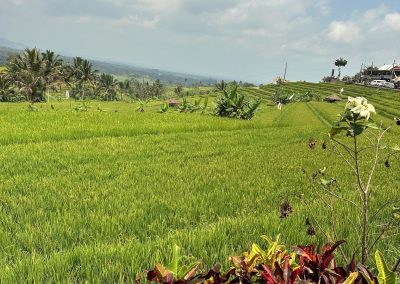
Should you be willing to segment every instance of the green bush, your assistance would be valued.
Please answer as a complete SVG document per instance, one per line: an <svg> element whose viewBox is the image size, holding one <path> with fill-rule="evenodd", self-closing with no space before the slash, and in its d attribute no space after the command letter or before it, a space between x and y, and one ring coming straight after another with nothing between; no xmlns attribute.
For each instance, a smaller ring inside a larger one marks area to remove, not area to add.
<svg viewBox="0 0 400 284"><path fill-rule="evenodd" d="M216 115L223 117L227 117L240 119L244 119L248 120L252 118L254 115L261 102L260 100L254 101L248 99L242 94L238 93L238 89L236 85L234 88L227 90L223 90L222 96L217 100Z"/></svg>

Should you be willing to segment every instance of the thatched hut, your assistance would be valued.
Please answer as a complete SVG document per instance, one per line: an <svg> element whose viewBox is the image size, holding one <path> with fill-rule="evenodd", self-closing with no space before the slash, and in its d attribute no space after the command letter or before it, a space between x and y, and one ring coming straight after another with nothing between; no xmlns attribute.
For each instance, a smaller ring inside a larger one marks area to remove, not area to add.
<svg viewBox="0 0 400 284"><path fill-rule="evenodd" d="M337 95L331 95L326 97L325 96L324 101L331 103L337 102L343 100Z"/></svg>
<svg viewBox="0 0 400 284"><path fill-rule="evenodd" d="M180 103L180 101L175 99L171 99L168 101L169 107L177 107Z"/></svg>

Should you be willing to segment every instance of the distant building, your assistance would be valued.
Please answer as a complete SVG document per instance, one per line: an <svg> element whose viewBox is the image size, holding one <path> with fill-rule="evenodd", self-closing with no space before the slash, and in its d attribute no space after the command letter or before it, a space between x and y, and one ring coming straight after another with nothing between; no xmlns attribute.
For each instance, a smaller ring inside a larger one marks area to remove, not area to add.
<svg viewBox="0 0 400 284"><path fill-rule="evenodd" d="M391 64L389 65L384 65L378 68L370 67L363 70L361 76L361 80L369 82L373 80L381 80L392 81L397 78L400 77L400 65L398 64Z"/></svg>

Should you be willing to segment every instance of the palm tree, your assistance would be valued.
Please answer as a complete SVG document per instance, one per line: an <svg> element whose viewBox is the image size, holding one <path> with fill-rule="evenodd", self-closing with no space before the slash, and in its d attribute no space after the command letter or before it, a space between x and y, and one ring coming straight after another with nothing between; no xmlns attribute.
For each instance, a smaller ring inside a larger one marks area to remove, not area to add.
<svg viewBox="0 0 400 284"><path fill-rule="evenodd" d="M83 100L85 90L94 86L96 79L96 74L98 71L93 69L92 63L89 61L80 57L74 57L72 66L67 66L64 70L64 79L67 84L73 89L74 97L78 92Z"/></svg>
<svg viewBox="0 0 400 284"><path fill-rule="evenodd" d="M151 96L156 97L160 97L164 93L164 89L165 89L163 85L159 79L156 79L156 80L152 85L150 89L151 93Z"/></svg>
<svg viewBox="0 0 400 284"><path fill-rule="evenodd" d="M46 80L43 73L43 58L37 48L30 49L26 48L23 53L16 56L8 63L7 68L11 81L19 88L21 92L25 93L27 100L31 102L39 101L43 100L43 92L45 88L46 84Z"/></svg>
<svg viewBox="0 0 400 284"><path fill-rule="evenodd" d="M43 72L47 80L47 85L50 86L55 83L56 84L60 83L61 78L62 80L62 75L63 61L60 57L60 56L49 50L46 50L47 51L42 53L43 62L44 60Z"/></svg>
<svg viewBox="0 0 400 284"><path fill-rule="evenodd" d="M215 86L218 91L223 91L225 90L227 85L224 81L223 79L220 83L216 83Z"/></svg>
<svg viewBox="0 0 400 284"><path fill-rule="evenodd" d="M341 74L340 71L340 67L345 67L347 64L347 60L346 60L341 57L338 59L336 59L334 64L338 67L338 77L339 79Z"/></svg>
<svg viewBox="0 0 400 284"><path fill-rule="evenodd" d="M106 97L102 98L108 101L111 100L115 100L117 99L117 95L118 81L110 74L106 74L102 73L98 79L98 86L99 90L105 94L105 96Z"/></svg>
<svg viewBox="0 0 400 284"><path fill-rule="evenodd" d="M13 87L7 75L8 74L4 74L0 73L0 101L4 102L5 101L9 101L9 97L10 95L13 91Z"/></svg>
<svg viewBox="0 0 400 284"><path fill-rule="evenodd" d="M124 81L119 81L118 84L119 89L123 95L132 96L133 94L133 85L131 81L127 79Z"/></svg>
<svg viewBox="0 0 400 284"><path fill-rule="evenodd" d="M46 89L55 82L59 80L59 71L61 70L62 62L58 55L54 55L54 53L49 50L42 54L39 49L35 48L31 49L27 48L20 54L11 59L7 66L8 75L11 81L19 90L25 94L28 101L32 102L43 101L44 99L43 94Z"/></svg>

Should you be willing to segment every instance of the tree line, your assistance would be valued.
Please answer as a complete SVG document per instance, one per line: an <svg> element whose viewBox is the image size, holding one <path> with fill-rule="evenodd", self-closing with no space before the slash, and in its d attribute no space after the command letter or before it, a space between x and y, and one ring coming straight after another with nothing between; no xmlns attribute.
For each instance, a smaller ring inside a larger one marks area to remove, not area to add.
<svg viewBox="0 0 400 284"><path fill-rule="evenodd" d="M109 101L122 99L123 96L142 99L162 96L165 91L163 84L158 80L154 82L132 80L118 81L113 75L102 73L95 69L89 60L78 57L74 57L72 63L67 63L62 60L60 56L49 50L42 52L36 48L31 49L27 48L21 53L10 58L3 73L0 73L0 101L28 101L32 103L46 101L46 93L53 91L58 91L65 90L69 97L76 99L85 99L89 98Z"/></svg>

